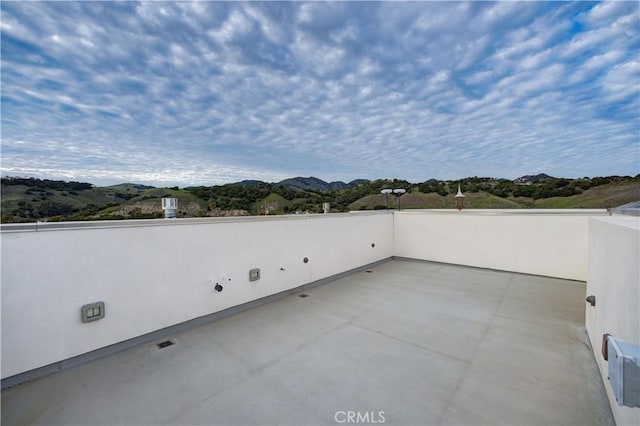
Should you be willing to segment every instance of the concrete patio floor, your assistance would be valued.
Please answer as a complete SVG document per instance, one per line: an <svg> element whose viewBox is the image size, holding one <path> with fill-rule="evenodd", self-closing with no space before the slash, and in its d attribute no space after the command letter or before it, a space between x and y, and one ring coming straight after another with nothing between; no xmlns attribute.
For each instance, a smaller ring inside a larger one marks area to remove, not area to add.
<svg viewBox="0 0 640 426"><path fill-rule="evenodd" d="M585 283L427 262L394 260L304 292L308 297L291 296L170 337L176 344L162 349L151 343L2 391L2 424L135 425L149 424L292 425L345 424L351 411L364 421L397 425L473 425L486 424L573 425L614 424L584 327Z"/></svg>

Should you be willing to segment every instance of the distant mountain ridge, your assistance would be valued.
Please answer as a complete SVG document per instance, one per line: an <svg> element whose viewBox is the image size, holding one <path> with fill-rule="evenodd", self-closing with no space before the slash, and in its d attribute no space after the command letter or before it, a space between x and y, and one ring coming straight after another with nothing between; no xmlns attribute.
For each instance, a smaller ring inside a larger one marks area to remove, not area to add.
<svg viewBox="0 0 640 426"><path fill-rule="evenodd" d="M339 190L354 187L370 181L363 179L357 179L347 183L341 181L327 182L315 177L296 177L294 178L286 179L275 184L276 185L298 190L325 191Z"/></svg>
<svg viewBox="0 0 640 426"><path fill-rule="evenodd" d="M233 183L230 185L243 186L243 187L254 186L263 184L267 183L266 182L258 180L241 180L243 181Z"/></svg>
<svg viewBox="0 0 640 426"><path fill-rule="evenodd" d="M546 180L553 179L555 179L553 177L548 175L544 173L539 173L541 174L533 175L527 175L514 179L514 181L512 182L523 184L535 184Z"/></svg>
<svg viewBox="0 0 640 426"><path fill-rule="evenodd" d="M270 184L277 186L282 186L289 189L304 191L308 190L313 191L318 191L322 192L352 188L361 184L369 182L369 180L363 179L357 179L347 183L341 181L327 182L321 179L314 177L294 177ZM267 184L267 182L256 180L242 180L228 185L248 187Z"/></svg>

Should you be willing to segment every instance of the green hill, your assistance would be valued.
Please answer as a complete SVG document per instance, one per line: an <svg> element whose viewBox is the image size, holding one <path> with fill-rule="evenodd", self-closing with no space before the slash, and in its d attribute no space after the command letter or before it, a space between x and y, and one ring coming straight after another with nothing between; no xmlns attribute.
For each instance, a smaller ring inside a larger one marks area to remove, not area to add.
<svg viewBox="0 0 640 426"><path fill-rule="evenodd" d="M246 181L241 184L232 184L183 188L158 188L132 183L101 187L86 183L27 178L1 178L1 210L3 223L43 220L52 221L152 218L163 217L161 197L178 197L178 217L222 216L299 213L304 212L317 213L322 212L323 203L330 202L332 211L387 209L387 197L379 192L383 189L402 188L408 191L400 197L401 208L406 209L454 209L454 196L459 184L465 195L465 209L563 208L609 208L640 200L640 176L616 176L574 179L557 178L541 175L520 177L514 181L483 177L472 177L454 181L439 181L433 178L419 184L397 179L381 179L370 181L351 182L348 186L321 191L314 189L289 188L279 183L267 183L259 181ZM392 193L388 198L389 208L397 208L398 200Z"/></svg>
<svg viewBox="0 0 640 426"><path fill-rule="evenodd" d="M568 197L555 197L537 200L535 202L535 208L611 208L626 204L631 202L640 200L640 184L637 182L621 182L617 183L607 184L588 189L581 194L575 195Z"/></svg>
<svg viewBox="0 0 640 426"><path fill-rule="evenodd" d="M402 209L447 209L456 207L453 195L442 196L436 193L431 193L425 194L418 191L414 191L409 193L403 194L400 198L400 205ZM513 209L524 207L523 204L483 192L465 194L465 208L480 208L485 209L490 208ZM352 210L363 210L380 209L385 208L386 203L384 194L377 194L364 197L350 204L349 207ZM397 196L389 195L389 207L392 209L397 208L398 204Z"/></svg>
<svg viewBox="0 0 640 426"><path fill-rule="evenodd" d="M271 192L268 196L254 204L254 210L260 214L281 214L287 211L292 202L286 199L280 195Z"/></svg>
<svg viewBox="0 0 640 426"><path fill-rule="evenodd" d="M184 217L202 215L207 208L207 204L187 191L171 188L157 188L134 184L123 184L106 187L96 187L90 184L34 179L2 178L2 200L1 207L3 223L42 220L87 220L162 217L161 197L178 197L179 215Z"/></svg>
<svg viewBox="0 0 640 426"><path fill-rule="evenodd" d="M563 197L555 197L536 199L529 197L502 197L482 191L474 192L465 192L465 208L490 209L494 208L503 209L538 208L556 209L571 208L575 209L584 208L609 208L640 200L640 183L635 181L604 184L588 189L579 194ZM445 196L434 193L425 194L416 190L401 196L401 207L405 209L443 209L454 208L455 204L453 193ZM386 206L384 194L373 194L361 198L348 205L351 210L367 210L380 209ZM390 194L389 199L390 208L397 208L397 197Z"/></svg>
<svg viewBox="0 0 640 426"><path fill-rule="evenodd" d="M500 209L513 209L524 208L524 205L515 201L504 198L491 194L483 192L479 192L477 193L471 193L465 194L465 207L468 208L493 209L493 208ZM450 208L454 207L455 203L454 201L450 201Z"/></svg>

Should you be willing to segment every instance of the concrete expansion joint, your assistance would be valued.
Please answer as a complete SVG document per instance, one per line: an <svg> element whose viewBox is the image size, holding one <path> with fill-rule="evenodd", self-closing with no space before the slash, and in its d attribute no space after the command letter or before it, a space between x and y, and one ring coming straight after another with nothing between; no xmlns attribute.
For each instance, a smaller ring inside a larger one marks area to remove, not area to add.
<svg viewBox="0 0 640 426"><path fill-rule="evenodd" d="M385 337L397 341L413 346L422 350L437 354L466 364L470 363L469 361L461 359L450 354L447 354L424 346L417 343L384 333L384 332L366 327L358 324L353 325L357 327Z"/></svg>
<svg viewBox="0 0 640 426"><path fill-rule="evenodd" d="M438 420L436 424L440 425L443 424L444 417L448 409L451 405L459 391L467 376L471 368L471 362L466 362L463 367L463 371L453 390L451 392L438 417Z"/></svg>

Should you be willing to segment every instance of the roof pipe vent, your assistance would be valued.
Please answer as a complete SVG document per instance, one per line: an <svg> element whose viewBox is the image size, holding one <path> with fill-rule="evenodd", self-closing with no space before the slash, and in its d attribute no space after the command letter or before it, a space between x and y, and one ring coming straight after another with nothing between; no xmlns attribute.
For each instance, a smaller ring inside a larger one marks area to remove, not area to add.
<svg viewBox="0 0 640 426"><path fill-rule="evenodd" d="M178 206L178 202L177 198L162 198L162 208L165 214L165 219L175 219Z"/></svg>

